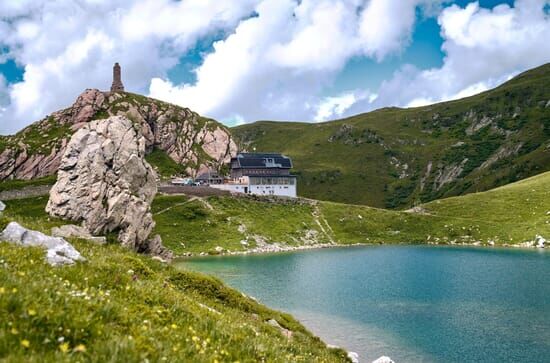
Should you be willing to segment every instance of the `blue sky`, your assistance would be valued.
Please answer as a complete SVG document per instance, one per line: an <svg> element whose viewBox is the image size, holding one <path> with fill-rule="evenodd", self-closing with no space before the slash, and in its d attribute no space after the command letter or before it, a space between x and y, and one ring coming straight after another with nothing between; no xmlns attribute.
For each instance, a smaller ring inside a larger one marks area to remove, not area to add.
<svg viewBox="0 0 550 363"><path fill-rule="evenodd" d="M123 66L123 78L127 89L188 107L230 125L263 119L284 120L325 121L386 106L415 106L469 95L494 86L523 70L550 61L550 54L544 40L550 36L549 15L550 1L542 0L499 1L375 0L242 0L224 4L214 0L199 2L163 0L122 0L114 4L105 0L73 2L62 0L23 0L0 5L0 133L13 132L55 110L70 105L82 90L93 87L109 89L111 64L116 60Z"/></svg>

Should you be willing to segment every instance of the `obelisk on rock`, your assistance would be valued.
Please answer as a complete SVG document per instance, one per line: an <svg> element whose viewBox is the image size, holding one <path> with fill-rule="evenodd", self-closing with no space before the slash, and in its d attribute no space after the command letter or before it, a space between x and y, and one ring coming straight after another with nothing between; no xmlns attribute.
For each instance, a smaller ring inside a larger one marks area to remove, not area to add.
<svg viewBox="0 0 550 363"><path fill-rule="evenodd" d="M124 92L124 87L121 80L121 68L118 62L114 64L113 71L113 82L111 88L111 92Z"/></svg>

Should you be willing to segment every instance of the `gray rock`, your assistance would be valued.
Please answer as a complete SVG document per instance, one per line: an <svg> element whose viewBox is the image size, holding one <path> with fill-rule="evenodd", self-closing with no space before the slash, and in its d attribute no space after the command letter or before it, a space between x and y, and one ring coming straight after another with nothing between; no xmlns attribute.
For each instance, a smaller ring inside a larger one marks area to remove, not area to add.
<svg viewBox="0 0 550 363"><path fill-rule="evenodd" d="M6 206L1 200L0 202L0 212L4 211L6 207Z"/></svg>
<svg viewBox="0 0 550 363"><path fill-rule="evenodd" d="M23 227L16 222L10 222L0 235L0 240L16 244L27 247L42 247L46 249L46 259L48 263L55 266L60 265L72 264L78 261L86 261L72 245L62 238L48 236L40 232L27 229Z"/></svg>
<svg viewBox="0 0 550 363"><path fill-rule="evenodd" d="M113 116L107 119L90 122L77 131L71 138L61 161L56 183L51 190L46 210L50 215L74 221L82 221L82 226L95 236L114 231L118 231L118 240L125 246L136 251L160 253L164 250L159 239L149 241L149 236L155 225L150 209L150 205L157 191L156 175L153 169L145 160L145 139L142 135L137 124L122 116Z"/></svg>
<svg viewBox="0 0 550 363"><path fill-rule="evenodd" d="M546 242L547 242L545 238L540 235L537 235L535 239L535 246L538 248L545 248L545 246Z"/></svg>
<svg viewBox="0 0 550 363"><path fill-rule="evenodd" d="M53 227L51 231L52 236L57 237L68 238L72 238L70 237L85 239L98 244L106 244L106 237L102 236L95 236L91 235L87 229L83 227L76 225L64 225L59 227Z"/></svg>

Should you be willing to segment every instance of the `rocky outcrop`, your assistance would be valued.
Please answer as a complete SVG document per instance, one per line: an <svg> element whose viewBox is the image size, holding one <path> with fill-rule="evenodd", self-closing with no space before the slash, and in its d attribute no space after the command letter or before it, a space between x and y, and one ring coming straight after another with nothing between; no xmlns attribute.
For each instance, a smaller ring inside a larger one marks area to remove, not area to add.
<svg viewBox="0 0 550 363"><path fill-rule="evenodd" d="M524 143L520 142L514 145L503 145L492 155L477 168L478 170L485 169L489 167L499 161L518 154Z"/></svg>
<svg viewBox="0 0 550 363"><path fill-rule="evenodd" d="M96 89L88 89L82 93L71 107L58 111L26 128L15 135L5 138L0 149L0 180L9 179L31 179L55 174L58 169L68 141L73 133L93 121L117 115L126 117L136 123L145 139L145 148L148 153L156 148L163 150L175 161L185 166L187 173L193 175L200 173L209 168L218 168L237 152L237 147L227 129L215 121L201 117L191 110L135 94L120 92L116 93L102 92Z"/></svg>
<svg viewBox="0 0 550 363"><path fill-rule="evenodd" d="M41 247L46 249L46 261L50 264L56 266L61 265L72 264L78 261L86 261L72 245L62 238L48 236L40 232L27 229L15 222L10 222L0 235L0 240L17 244L26 247Z"/></svg>
<svg viewBox="0 0 550 363"><path fill-rule="evenodd" d="M434 186L434 190L439 190L445 185L453 182L457 180L461 175L468 160L469 159L465 158L459 163L454 163L449 165L439 164L436 173L435 171Z"/></svg>
<svg viewBox="0 0 550 363"><path fill-rule="evenodd" d="M139 129L139 125L122 116L114 116L104 120L93 121L87 124L75 133L68 144L62 159L56 183L52 188L46 210L50 215L79 222L93 235L99 235L111 232L118 232L118 239L124 246L140 252L148 252L152 250L161 255L165 254L158 239L149 240L154 223L150 209L150 205L157 191L155 172L145 160L145 139Z"/></svg>

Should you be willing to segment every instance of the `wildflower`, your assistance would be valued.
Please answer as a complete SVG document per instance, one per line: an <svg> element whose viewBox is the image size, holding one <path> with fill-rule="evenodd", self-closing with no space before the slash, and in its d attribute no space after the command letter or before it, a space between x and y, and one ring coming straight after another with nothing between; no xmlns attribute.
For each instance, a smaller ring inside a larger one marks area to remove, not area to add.
<svg viewBox="0 0 550 363"><path fill-rule="evenodd" d="M30 316L34 316L38 313L33 309L29 309L28 311L28 315Z"/></svg>
<svg viewBox="0 0 550 363"><path fill-rule="evenodd" d="M75 352L86 352L86 348L84 344L80 344L76 346L73 350Z"/></svg>
<svg viewBox="0 0 550 363"><path fill-rule="evenodd" d="M16 293L17 292L17 288L13 288L12 291L12 293Z"/></svg>
<svg viewBox="0 0 550 363"><path fill-rule="evenodd" d="M69 349L69 343L63 343L59 345L59 348L62 353L67 353Z"/></svg>
<svg viewBox="0 0 550 363"><path fill-rule="evenodd" d="M175 324L172 324L171 327L172 329L176 329L179 327Z"/></svg>
<svg viewBox="0 0 550 363"><path fill-rule="evenodd" d="M5 288L4 287L0 287L0 294L4 294L5 292Z"/></svg>
<svg viewBox="0 0 550 363"><path fill-rule="evenodd" d="M20 344L21 342L21 345L25 348L29 348L30 346L30 342L26 339L22 339L24 340L21 340Z"/></svg>
<svg viewBox="0 0 550 363"><path fill-rule="evenodd" d="M10 331L11 334L16 335L19 333L17 329L14 327L12 327Z"/></svg>

